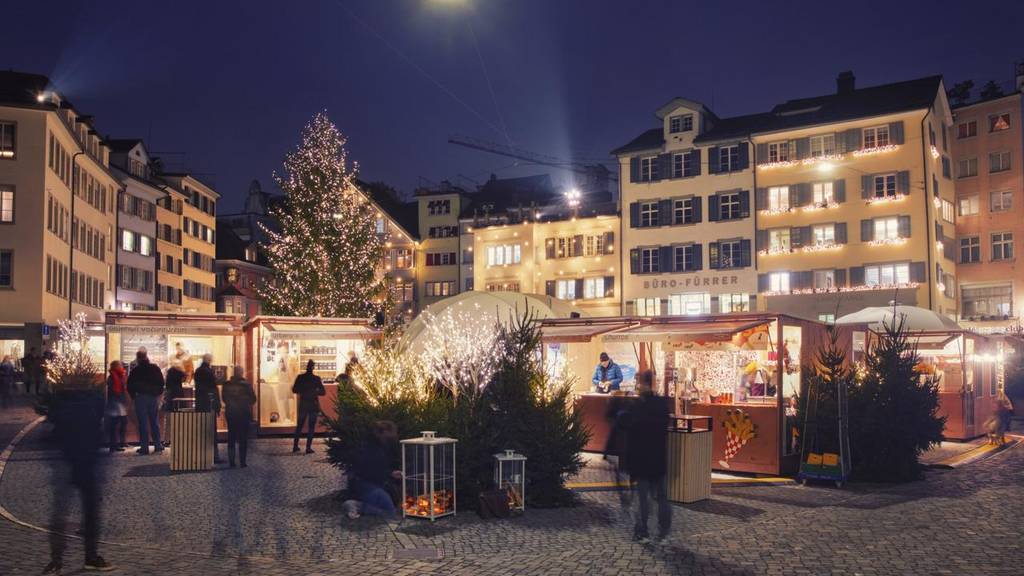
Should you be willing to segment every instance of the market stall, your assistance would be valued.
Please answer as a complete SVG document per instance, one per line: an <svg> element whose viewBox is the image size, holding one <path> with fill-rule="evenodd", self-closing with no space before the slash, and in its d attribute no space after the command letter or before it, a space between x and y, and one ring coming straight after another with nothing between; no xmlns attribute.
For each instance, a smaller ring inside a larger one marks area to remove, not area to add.
<svg viewBox="0 0 1024 576"><path fill-rule="evenodd" d="M297 421L297 397L291 392L296 376L303 372L308 361L314 360L315 372L324 382L327 394L319 399L322 412L330 416L335 415L334 402L337 392L337 379L352 358L361 356L368 341L379 337L379 332L370 326L367 319L312 318L257 316L244 325L246 348L246 373L252 375L258 399L258 423L261 432L280 433L293 431ZM318 424L318 430L323 430L322 424Z"/></svg>
<svg viewBox="0 0 1024 576"><path fill-rule="evenodd" d="M590 391L591 376L599 353L604 350L623 370L623 390L629 395L636 372L650 368L654 376L654 390L671 404L674 413L713 417L712 463L716 469L768 474L777 474L796 468L795 397L799 390L804 363L809 365L814 345L825 340L825 327L819 323L778 314L728 314L711 317L668 317L603 319L602 330L597 330L593 320L549 320L542 322L545 361L551 370L564 370L575 376L579 406L585 421L591 424L592 437L587 450L601 450L607 436L606 407L611 398Z"/></svg>

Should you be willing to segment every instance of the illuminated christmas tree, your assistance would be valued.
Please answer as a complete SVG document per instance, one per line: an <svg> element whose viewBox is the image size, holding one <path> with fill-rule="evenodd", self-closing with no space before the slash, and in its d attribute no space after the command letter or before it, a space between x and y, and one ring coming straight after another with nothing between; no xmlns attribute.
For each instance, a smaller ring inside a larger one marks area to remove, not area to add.
<svg viewBox="0 0 1024 576"><path fill-rule="evenodd" d="M303 131L301 145L284 159L284 175L275 174L275 180L286 195L284 205L271 211L280 223L280 232L265 229L269 239L267 247L269 265L273 271L273 281L259 289L266 311L271 314L302 316L343 317L370 317L384 308L389 296L379 266L382 256L383 242L376 232L376 211L356 185L357 165L348 162L344 136L324 113L318 113Z"/></svg>

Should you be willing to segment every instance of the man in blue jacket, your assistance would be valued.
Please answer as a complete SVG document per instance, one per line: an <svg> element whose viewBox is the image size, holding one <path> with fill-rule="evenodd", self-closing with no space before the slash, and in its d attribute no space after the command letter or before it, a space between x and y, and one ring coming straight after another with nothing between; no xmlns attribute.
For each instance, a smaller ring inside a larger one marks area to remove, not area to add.
<svg viewBox="0 0 1024 576"><path fill-rule="evenodd" d="M596 392L604 393L608 393L619 390L623 377L620 367L612 361L606 352L600 353L600 361L595 370L592 380L593 385Z"/></svg>

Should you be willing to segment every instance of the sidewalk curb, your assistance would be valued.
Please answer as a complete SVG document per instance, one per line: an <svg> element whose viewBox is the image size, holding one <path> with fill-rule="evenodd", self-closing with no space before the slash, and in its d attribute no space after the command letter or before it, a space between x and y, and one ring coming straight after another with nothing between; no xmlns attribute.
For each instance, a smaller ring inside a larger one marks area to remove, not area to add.
<svg viewBox="0 0 1024 576"><path fill-rule="evenodd" d="M1021 444L1021 437L1015 436L1011 436L1006 443L1000 446L995 446L988 444L981 445L961 454L956 455L926 466L927 468L936 469L955 469L985 460Z"/></svg>

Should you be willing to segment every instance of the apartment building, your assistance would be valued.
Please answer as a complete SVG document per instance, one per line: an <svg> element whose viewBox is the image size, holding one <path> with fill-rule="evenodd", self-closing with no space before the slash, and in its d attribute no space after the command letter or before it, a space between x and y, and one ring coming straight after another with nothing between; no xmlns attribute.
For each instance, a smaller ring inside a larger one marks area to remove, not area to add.
<svg viewBox="0 0 1024 576"><path fill-rule="evenodd" d="M183 305L184 283L183 273L182 222L186 198L183 192L170 186L163 187L165 195L156 201L157 239L157 252L156 256L157 278L156 290L157 302L157 309L163 311L186 311Z"/></svg>
<svg viewBox="0 0 1024 576"><path fill-rule="evenodd" d="M182 194L181 213L181 285L182 293L180 309L184 311L209 313L215 311L215 291L216 279L214 262L216 257L216 206L220 197L217 192L190 174L180 173L162 173L161 178Z"/></svg>
<svg viewBox="0 0 1024 576"><path fill-rule="evenodd" d="M754 267L753 246L755 227L753 212L754 172L751 161L750 117L719 118L702 103L677 97L655 111L660 124L611 152L620 162L623 255L622 312L641 316L688 315L750 311L756 304L757 278Z"/></svg>
<svg viewBox="0 0 1024 576"><path fill-rule="evenodd" d="M463 247L462 231L460 227L459 216L467 200L465 190L445 184L435 189L420 189L416 191L417 217L420 239L415 265L420 272L416 280L416 298L420 310L443 298L454 295L465 289L466 285L460 286L460 257Z"/></svg>
<svg viewBox="0 0 1024 576"><path fill-rule="evenodd" d="M137 139L114 139L109 141L111 166L122 184L117 201L117 265L115 270L116 288L115 305L117 310L154 310L158 309L157 288L158 260L159 249L157 237L157 202L167 195L166 186L157 180L152 168L151 158L143 142Z"/></svg>
<svg viewBox="0 0 1024 576"><path fill-rule="evenodd" d="M1024 302L1024 267L1016 266L1016 242L1024 237L1024 170L1021 165L1024 160L1024 132L1021 127L1022 115L1022 90L1024 86L1024 64L1018 64L1015 89L1004 96L995 95L954 107L953 113L952 148L955 161L957 221L956 226L957 275L960 301L960 320L963 325L981 331L1001 331L1020 322L1019 302Z"/></svg>
<svg viewBox="0 0 1024 576"><path fill-rule="evenodd" d="M56 321L82 312L92 321L102 320L104 310L114 306L114 247L116 199L120 183L109 167L109 148L95 130L92 117L82 114L59 92L55 90L45 76L3 70L0 74L0 291L4 304L0 309L0 337L4 350L42 348L47 337L54 338Z"/></svg>
<svg viewBox="0 0 1024 576"><path fill-rule="evenodd" d="M955 209L949 130L953 122L941 76L857 89L852 72L838 76L834 94L787 101L752 119L749 128L755 147L758 291L763 309L827 321L867 306L884 306L893 301L925 308L956 317Z"/></svg>
<svg viewBox="0 0 1024 576"><path fill-rule="evenodd" d="M402 202L390 188L378 183L367 183L359 181L357 184L376 210L375 230L384 244L380 268L380 272L388 278L392 309L388 312L389 316L401 321L411 320L420 310L417 300L417 280L419 268L416 264L418 229L418 203Z"/></svg>

